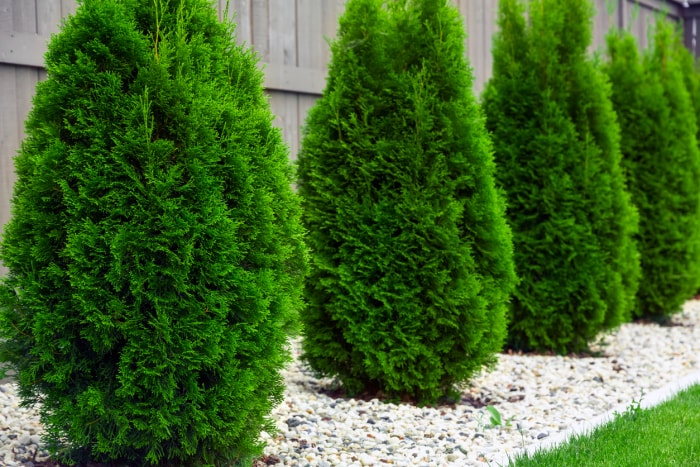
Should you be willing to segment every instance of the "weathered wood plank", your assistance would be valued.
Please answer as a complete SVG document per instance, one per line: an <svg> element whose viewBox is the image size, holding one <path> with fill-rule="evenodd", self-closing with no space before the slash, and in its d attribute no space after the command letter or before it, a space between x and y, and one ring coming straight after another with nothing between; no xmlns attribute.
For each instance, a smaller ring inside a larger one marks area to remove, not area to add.
<svg viewBox="0 0 700 467"><path fill-rule="evenodd" d="M293 0L269 0L269 57L267 62L276 64L297 66L296 13L296 2Z"/></svg>
<svg viewBox="0 0 700 467"><path fill-rule="evenodd" d="M16 113L18 120L17 130L18 132L18 141L23 140L25 136L24 129L24 123L32 107L32 100L35 93L36 84L38 83L39 75L37 68L29 67L15 67L16 83Z"/></svg>
<svg viewBox="0 0 700 467"><path fill-rule="evenodd" d="M252 43L262 62L269 62L269 8L268 0L253 0L252 19Z"/></svg>
<svg viewBox="0 0 700 467"><path fill-rule="evenodd" d="M289 148L291 158L295 158L298 151L299 137L298 94L278 91L269 91L271 109L276 116L274 124L282 130L283 137Z"/></svg>
<svg viewBox="0 0 700 467"><path fill-rule="evenodd" d="M10 201L15 179L15 174L13 164L13 159L20 144L20 118L17 113L16 96L17 96L15 67L7 65L0 64L0 112L0 229L10 219Z"/></svg>
<svg viewBox="0 0 700 467"><path fill-rule="evenodd" d="M61 9L61 0L36 0L37 22L37 33L48 37L53 33L57 32L61 23L62 16Z"/></svg>
<svg viewBox="0 0 700 467"><path fill-rule="evenodd" d="M493 58L491 53L493 36L497 31L497 27L498 7L497 2L487 1L485 5L485 20L484 18L485 30L482 46L484 49L484 68L474 83L474 90L477 95L481 94L488 79L491 76L493 67Z"/></svg>
<svg viewBox="0 0 700 467"><path fill-rule="evenodd" d="M275 90L320 95L325 86L325 71L317 69L280 65L272 63L263 63L265 75L265 87L270 90Z"/></svg>
<svg viewBox="0 0 700 467"><path fill-rule="evenodd" d="M32 46L36 45L32 40L36 34L36 18L37 14L36 3L32 1L20 0L9 0L2 9L6 9L9 5L9 13L3 18L3 30L0 34L0 61L5 62L13 62L17 54L24 55L28 57L20 60L36 62L32 52L23 43L25 39L29 41ZM42 64L41 59L37 63Z"/></svg>
<svg viewBox="0 0 700 467"><path fill-rule="evenodd" d="M324 67L323 58L325 42L323 40L323 11L320 0L297 0L297 66L315 69L321 69Z"/></svg>
<svg viewBox="0 0 700 467"><path fill-rule="evenodd" d="M323 68L326 68L330 60L330 51L329 42L330 42L336 39L338 25L338 21L344 10L344 0L322 0L322 21L323 49L322 60Z"/></svg>
<svg viewBox="0 0 700 467"><path fill-rule="evenodd" d="M251 0L233 0L229 7L232 11L229 12L229 18L233 18L235 15L237 42L243 44L252 45L253 40L252 33L252 9ZM227 0L220 0L220 9L222 16L225 12L225 5Z"/></svg>
<svg viewBox="0 0 700 467"><path fill-rule="evenodd" d="M594 5L596 11L593 20L593 28L592 43L590 49L592 52L603 51L605 47L605 38L613 23L613 19L616 13L616 8L609 12L609 0L595 0Z"/></svg>
<svg viewBox="0 0 700 467"><path fill-rule="evenodd" d="M0 0L0 32L13 32L13 0Z"/></svg>
<svg viewBox="0 0 700 467"><path fill-rule="evenodd" d="M490 69L486 70L486 65L485 54L490 54L490 48L491 38L485 36L487 35L484 23L485 12L484 11L484 4L485 0L468 0L466 3L465 18L467 36L466 51L475 76L474 89L476 93L480 93L484 82L490 74Z"/></svg>
<svg viewBox="0 0 700 467"><path fill-rule="evenodd" d="M646 49L649 45L649 35L652 31L655 20L655 11L643 6L635 6L633 11L632 28L632 33L636 36L640 49Z"/></svg>
<svg viewBox="0 0 700 467"><path fill-rule="evenodd" d="M19 0L13 0L12 11L12 15L13 31L29 33L36 33L36 19L37 13L35 1Z"/></svg>
<svg viewBox="0 0 700 467"><path fill-rule="evenodd" d="M307 119L309 111L315 104L318 98L316 96L304 95L300 95L299 98L298 112L299 126L299 148L301 148L301 144L303 140L304 130L306 126ZM293 159L296 159L296 153L291 155Z"/></svg>
<svg viewBox="0 0 700 467"><path fill-rule="evenodd" d="M19 142L24 138L24 122L31 107L33 95L38 78L38 73L36 68L31 67L17 66L15 69L15 102L18 121L17 130L17 136ZM37 30L37 6L36 2L23 0L14 0L13 7L13 31L30 34L36 34Z"/></svg>
<svg viewBox="0 0 700 467"><path fill-rule="evenodd" d="M61 0L61 12L63 17L74 14L77 9L77 4L76 0Z"/></svg>
<svg viewBox="0 0 700 467"><path fill-rule="evenodd" d="M46 47L47 37L31 33L9 32L4 32L0 31L0 63L11 64L15 64L24 66L43 67L43 57L46 51Z"/></svg>

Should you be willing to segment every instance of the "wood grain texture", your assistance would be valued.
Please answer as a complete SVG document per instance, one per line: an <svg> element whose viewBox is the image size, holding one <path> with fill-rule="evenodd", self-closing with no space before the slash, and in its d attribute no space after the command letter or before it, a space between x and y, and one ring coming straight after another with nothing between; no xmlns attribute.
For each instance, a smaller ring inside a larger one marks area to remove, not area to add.
<svg viewBox="0 0 700 467"><path fill-rule="evenodd" d="M21 119L17 111L16 71L14 66L0 64L0 229L10 218L10 204L15 178L13 159L20 145ZM4 271L0 270L0 275Z"/></svg>
<svg viewBox="0 0 700 467"><path fill-rule="evenodd" d="M17 132L18 141L24 140L24 123L31 107L36 85L39 76L38 71L39 67L15 66L15 95L16 115L18 119ZM14 0L13 13L13 28L15 32L26 34L33 34L38 38L43 36L36 35L37 31L37 6L34 1L20 0Z"/></svg>
<svg viewBox="0 0 700 467"><path fill-rule="evenodd" d="M325 72L319 69L298 67L287 65L280 65L273 63L261 63L265 74L265 87L269 90L274 90L292 92L307 94L320 95L325 85Z"/></svg>
<svg viewBox="0 0 700 467"><path fill-rule="evenodd" d="M326 66L323 62L324 49L325 43L323 39L323 10L321 0L297 0L297 32L296 36L297 44L297 63L299 67L318 69L322 69Z"/></svg>
<svg viewBox="0 0 700 467"><path fill-rule="evenodd" d="M57 32L61 23L62 15L61 4L61 0L36 0L36 7L37 17L36 21L38 34L48 37L53 33Z"/></svg>
<svg viewBox="0 0 700 467"><path fill-rule="evenodd" d="M318 0L322 3L321 7L322 11L322 25L321 30L323 42L323 46L321 63L325 69L330 59L330 50L329 43L334 40L336 37L338 26L338 20L344 11L345 0L326 0L328 1Z"/></svg>
<svg viewBox="0 0 700 467"><path fill-rule="evenodd" d="M299 141L299 94L280 91L269 91L271 109L275 115L275 126L281 129L285 140L289 148L291 158L294 159L298 151Z"/></svg>
<svg viewBox="0 0 700 467"><path fill-rule="evenodd" d="M36 33L37 12L35 0L13 0L12 11L12 15L13 31L28 33Z"/></svg>
<svg viewBox="0 0 700 467"><path fill-rule="evenodd" d="M252 0L252 43L262 62L269 62L269 0Z"/></svg>
<svg viewBox="0 0 700 467"><path fill-rule="evenodd" d="M13 32L13 0L0 0L0 32Z"/></svg>
<svg viewBox="0 0 700 467"><path fill-rule="evenodd" d="M22 66L43 67L44 62L43 60L48 37L30 33L0 31L0 63L11 64Z"/></svg>
<svg viewBox="0 0 700 467"><path fill-rule="evenodd" d="M269 54L267 62L280 65L290 65L297 66L297 35L296 4L296 0L268 0L269 24L268 36L269 48Z"/></svg>
<svg viewBox="0 0 700 467"><path fill-rule="evenodd" d="M316 96L304 95L299 95L299 108L298 113L299 117L299 134L300 146L303 139L304 131L309 111L313 106L316 102L318 98ZM296 158L294 153L291 157Z"/></svg>
<svg viewBox="0 0 700 467"><path fill-rule="evenodd" d="M229 19L234 19L236 23L236 34L238 43L250 45L252 44L252 5L251 0L231 0L229 7ZM227 0L219 0L220 17L223 18L226 11L225 9Z"/></svg>

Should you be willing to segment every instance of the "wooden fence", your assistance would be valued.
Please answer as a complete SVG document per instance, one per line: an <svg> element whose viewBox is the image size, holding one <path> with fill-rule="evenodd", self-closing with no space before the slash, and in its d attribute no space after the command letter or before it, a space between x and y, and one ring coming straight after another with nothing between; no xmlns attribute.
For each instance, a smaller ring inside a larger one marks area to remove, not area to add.
<svg viewBox="0 0 700 467"><path fill-rule="evenodd" d="M258 53L265 69L266 84L272 108L277 117L276 123L283 131L293 158L298 150L301 129L308 109L322 92L330 50L325 38L334 38L338 18L346 0L230 0L230 9L226 9L227 0L218 0L217 5L221 17L227 14L236 17L239 41L252 45ZM0 227L10 218L9 206L14 180L13 158L23 137L23 123L29 110L36 83L45 77L43 58L49 36L58 30L62 18L74 12L76 8L75 0L0 0ZM597 11L594 26L594 49L603 45L605 34L611 25L629 27L639 39L642 46L646 46L648 25L655 15L662 13L675 22L682 16L683 8L672 0L595 0ZM480 92L491 71L491 38L496 29L497 0L454 0L463 15L468 35L466 49L475 74L475 91Z"/></svg>

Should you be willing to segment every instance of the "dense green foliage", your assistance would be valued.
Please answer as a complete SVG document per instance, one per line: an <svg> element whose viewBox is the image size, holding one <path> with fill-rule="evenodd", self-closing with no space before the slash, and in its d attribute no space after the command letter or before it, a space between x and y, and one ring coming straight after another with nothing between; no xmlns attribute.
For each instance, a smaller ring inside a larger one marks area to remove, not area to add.
<svg viewBox="0 0 700 467"><path fill-rule="evenodd" d="M696 125L696 141L700 141L700 70L698 62L692 52L683 44L682 38L679 33L671 44L673 48L675 59L679 62L680 71L688 93L695 117Z"/></svg>
<svg viewBox="0 0 700 467"><path fill-rule="evenodd" d="M491 362L502 345L506 330L506 302L514 283L510 232L505 223L503 201L494 186L491 146L471 88L473 78L464 57L464 31L460 14L448 0L349 0L340 23L338 39L332 44L332 54L326 90L309 115L299 158L299 188L304 208L303 217L312 253L311 272L305 294L308 303L302 318L305 327L303 357L317 373L338 378L350 393L377 389L392 397L410 395L423 402L432 402Z"/></svg>
<svg viewBox="0 0 700 467"><path fill-rule="evenodd" d="M287 331L297 318L306 263L298 198L291 189L292 174L287 155L262 90L262 75L251 52L234 44L231 25L219 23L216 12L207 0L85 0L50 43L47 59L48 79L39 85L27 125L27 137L16 160L18 179L14 193L12 219L6 227L1 252L9 273L1 288L0 336L3 340L1 357L17 371L19 390L25 404L40 402L41 418L54 454L66 461L94 460L181 466L245 464L261 452L259 432L274 426L267 416L284 392L279 371L288 360Z"/></svg>
<svg viewBox="0 0 700 467"><path fill-rule="evenodd" d="M696 131L695 135L698 146L700 149L700 64L691 51L686 48L681 40L674 41L675 48L681 68L681 72L683 76L693 108L696 121ZM700 295L700 278L698 288L695 295ZM698 186L700 186L700 180L698 180Z"/></svg>
<svg viewBox="0 0 700 467"><path fill-rule="evenodd" d="M615 326L629 318L639 278L639 258L632 237L638 225L637 214L630 201L620 164L619 129L611 103L609 85L586 52L591 40L592 8L587 0L534 0L526 3L521 0L501 0L499 4L498 31L494 38L494 70L483 97L488 129L492 130L497 167L497 179L507 192L508 211L513 233L516 269L521 281L514 294L511 309L509 345L515 348L566 352L582 350L600 331Z"/></svg>
<svg viewBox="0 0 700 467"><path fill-rule="evenodd" d="M604 68L610 78L613 91L612 99L621 125L623 165L627 172L633 201L639 209L640 229L637 237L641 256L642 276L634 313L638 317L662 318L680 310L683 303L693 295L700 283L700 162L696 138L696 124L694 110L684 82L683 70L688 64L679 49L682 45L672 26L663 22L657 22L652 48L641 58L635 40L629 33L610 33L607 39L608 61ZM690 86L692 77L687 77Z"/></svg>

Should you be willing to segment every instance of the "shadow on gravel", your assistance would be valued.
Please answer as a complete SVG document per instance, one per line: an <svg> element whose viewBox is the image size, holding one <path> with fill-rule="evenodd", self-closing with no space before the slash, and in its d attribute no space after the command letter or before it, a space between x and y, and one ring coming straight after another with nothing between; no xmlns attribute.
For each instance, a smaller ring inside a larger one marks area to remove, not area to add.
<svg viewBox="0 0 700 467"><path fill-rule="evenodd" d="M131 467L127 464L114 462L108 463L89 462L87 463L77 464L71 467ZM279 464L281 460L274 456L265 456L259 459L258 459L253 462L253 467L261 467ZM33 463L34 467L67 467L66 465L50 460L46 461L38 462Z"/></svg>

